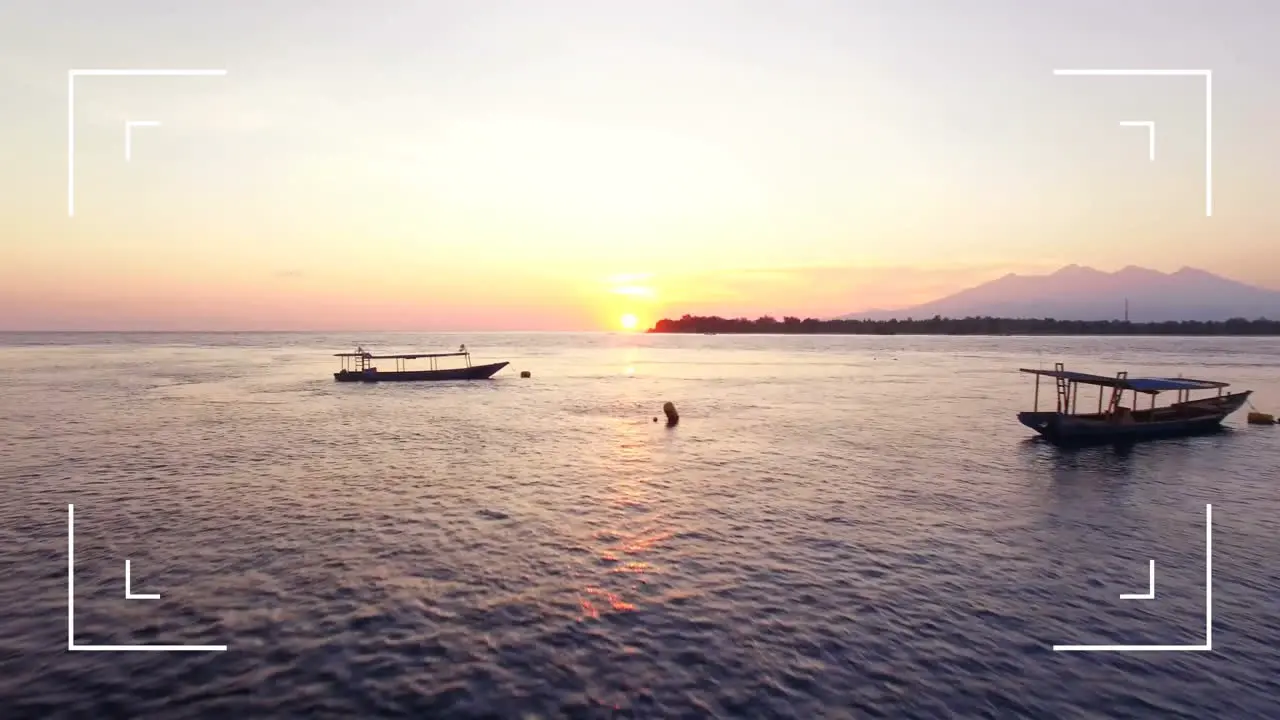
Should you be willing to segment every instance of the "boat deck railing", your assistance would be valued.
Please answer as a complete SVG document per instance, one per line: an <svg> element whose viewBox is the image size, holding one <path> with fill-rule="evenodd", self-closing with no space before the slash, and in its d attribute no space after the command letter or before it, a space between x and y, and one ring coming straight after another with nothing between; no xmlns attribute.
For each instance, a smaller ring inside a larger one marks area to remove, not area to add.
<svg viewBox="0 0 1280 720"><path fill-rule="evenodd" d="M395 361L396 372L407 372L407 361L425 359L429 360L429 370L438 370L438 359L452 357L465 357L466 367L472 367L470 353L464 344L459 351L442 353L379 354L373 354L359 347L355 352L334 354L342 360L342 371L363 372L377 369L372 366L372 360L391 360Z"/></svg>
<svg viewBox="0 0 1280 720"><path fill-rule="evenodd" d="M1054 370L1019 368L1020 372L1036 375L1034 411L1039 411L1040 377L1054 378L1057 389L1056 413L1077 415L1077 404L1080 385L1098 386L1098 414L1109 415L1118 412L1126 392L1133 392L1133 409L1138 410L1138 393L1150 396L1150 403L1146 410L1155 411L1157 394L1172 391L1176 392L1175 406L1190 401L1192 392L1199 391L1217 390L1217 395L1222 396L1230 383L1186 378L1131 378L1123 371L1112 377L1065 370L1064 363L1055 363ZM1112 389L1109 403L1105 401L1106 388Z"/></svg>

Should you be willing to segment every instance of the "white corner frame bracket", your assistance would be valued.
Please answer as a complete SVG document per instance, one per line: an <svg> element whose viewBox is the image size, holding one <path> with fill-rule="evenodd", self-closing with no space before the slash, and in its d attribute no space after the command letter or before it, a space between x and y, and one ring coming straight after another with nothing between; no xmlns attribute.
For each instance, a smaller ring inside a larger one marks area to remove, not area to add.
<svg viewBox="0 0 1280 720"><path fill-rule="evenodd" d="M1155 125L1155 121L1122 121L1118 124L1123 127L1144 127L1148 129L1149 160L1154 163L1156 154Z"/></svg>
<svg viewBox="0 0 1280 720"><path fill-rule="evenodd" d="M76 78L84 76L139 77L179 77L224 76L228 74L227 69L112 69L95 68L91 69L68 69L68 217L75 217L75 88ZM126 133L130 132L130 127L126 124ZM130 152L126 148L126 160Z"/></svg>
<svg viewBox="0 0 1280 720"><path fill-rule="evenodd" d="M1057 76L1144 76L1203 77L1205 81L1205 217L1213 216L1213 175L1212 171L1213 103L1213 74L1211 69L1054 69L1053 74ZM1154 123L1151 123L1151 159L1154 160Z"/></svg>
<svg viewBox="0 0 1280 720"><path fill-rule="evenodd" d="M1121 594L1120 599L1150 600L1155 599L1155 560L1149 560L1149 584L1147 593L1143 594Z"/></svg>
<svg viewBox="0 0 1280 720"><path fill-rule="evenodd" d="M1205 509L1205 634L1204 644L1188 645L1135 645L1113 644L1087 645L1054 645L1052 649L1059 652L1209 652L1213 650L1212 643L1213 620L1212 607L1212 504L1206 504ZM1139 599L1146 600L1154 598L1154 561L1150 561L1150 571L1149 592L1144 595L1120 595L1124 599Z"/></svg>
<svg viewBox="0 0 1280 720"><path fill-rule="evenodd" d="M69 504L67 521L68 559L67 633L68 651L127 652L221 652L227 650L228 645L77 645L75 641L74 606L75 597L74 572L75 547L74 542L74 504ZM130 586L131 563L125 560L125 598L130 599L159 599L159 594L133 594Z"/></svg>
<svg viewBox="0 0 1280 720"><path fill-rule="evenodd" d="M158 121L126 121L125 126L125 143L124 148L125 158L126 162L131 161L132 133L133 129L139 127L157 127L162 124Z"/></svg>

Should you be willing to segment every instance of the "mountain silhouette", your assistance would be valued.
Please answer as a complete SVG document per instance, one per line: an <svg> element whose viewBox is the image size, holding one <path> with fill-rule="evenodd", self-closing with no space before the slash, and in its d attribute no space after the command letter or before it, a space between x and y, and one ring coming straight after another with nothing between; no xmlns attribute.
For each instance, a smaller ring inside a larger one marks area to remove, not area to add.
<svg viewBox="0 0 1280 720"><path fill-rule="evenodd" d="M846 315L841 318L878 320L941 317L958 318L984 316L1008 318L1054 318L1060 320L1101 320L1124 319L1127 305L1129 319L1135 322L1158 322L1188 320L1221 321L1233 318L1257 318L1280 319L1280 292L1238 282L1189 266L1169 274L1133 265L1113 273L1070 264L1048 275L1027 275L1009 274L997 279L927 303L897 310L876 310Z"/></svg>

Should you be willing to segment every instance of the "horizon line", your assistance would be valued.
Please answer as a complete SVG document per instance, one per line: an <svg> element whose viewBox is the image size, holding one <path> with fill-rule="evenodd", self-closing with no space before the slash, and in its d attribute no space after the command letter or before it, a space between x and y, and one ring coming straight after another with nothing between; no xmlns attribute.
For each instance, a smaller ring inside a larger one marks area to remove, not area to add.
<svg viewBox="0 0 1280 720"><path fill-rule="evenodd" d="M150 329L0 329L0 334L183 334L385 334L543 334L566 333L595 334L641 334L639 330L585 329L541 330L516 329L508 330L468 330L464 329L446 330L428 330L348 329L331 330L327 329L288 329L272 330L250 329L166 329L162 330Z"/></svg>
<svg viewBox="0 0 1280 720"><path fill-rule="evenodd" d="M83 335L114 335L129 334L152 335L346 335L421 335L425 334L454 335L571 334L612 335L641 335L651 333L662 322L679 323L686 317L693 319L757 322L769 317L782 326L786 317L795 318L802 322L886 324L897 323L908 324L934 322L956 322L972 320L993 320L1019 323L1040 322L1099 324L1158 325L1195 323L1200 324L1225 325L1234 321L1280 323L1280 318L1238 316L1224 319L1130 320L1118 317L1107 318L1075 319L1048 317L1022 317L987 315L930 315L875 318L848 316L881 312L899 311L868 310L827 317L767 313L753 317L746 315L701 315L688 313L656 319L649 328L628 330L606 329L517 330L473 330L305 329L280 329L272 330L250 329L165 329L161 330L131 329L76 329L0 330L0 335L53 335L60 334Z"/></svg>

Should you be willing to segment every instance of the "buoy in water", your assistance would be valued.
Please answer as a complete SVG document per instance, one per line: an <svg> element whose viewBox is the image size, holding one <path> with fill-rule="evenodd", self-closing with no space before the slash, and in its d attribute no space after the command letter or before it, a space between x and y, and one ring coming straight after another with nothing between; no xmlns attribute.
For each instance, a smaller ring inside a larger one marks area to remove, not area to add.
<svg viewBox="0 0 1280 720"><path fill-rule="evenodd" d="M668 401L663 404L663 410L666 416L668 427L675 426L679 421L679 416L673 403Z"/></svg>
<svg viewBox="0 0 1280 720"><path fill-rule="evenodd" d="M531 372L526 370L525 371L521 371L520 376L522 378L530 378L531 376Z"/></svg>
<svg viewBox="0 0 1280 720"><path fill-rule="evenodd" d="M1272 414L1253 411L1253 412L1248 413L1247 422L1250 424L1275 424L1276 420Z"/></svg>

